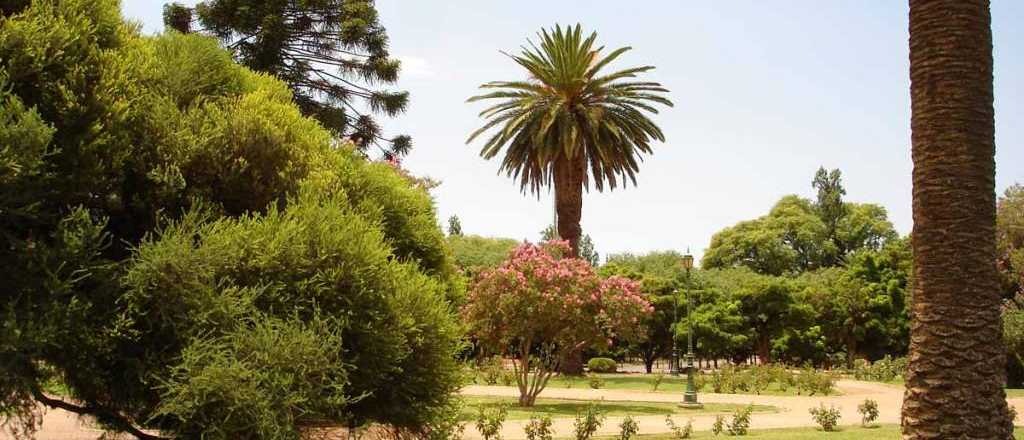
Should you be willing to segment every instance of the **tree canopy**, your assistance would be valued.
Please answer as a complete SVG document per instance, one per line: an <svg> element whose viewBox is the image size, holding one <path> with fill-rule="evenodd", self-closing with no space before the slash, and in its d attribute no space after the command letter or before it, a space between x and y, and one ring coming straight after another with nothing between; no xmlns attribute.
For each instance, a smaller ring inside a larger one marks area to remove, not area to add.
<svg viewBox="0 0 1024 440"><path fill-rule="evenodd" d="M166 4L164 12L165 25L182 33L197 32L217 37L239 62L253 70L270 74L285 82L293 92L295 101L303 114L314 118L335 135L350 139L361 151L372 145L379 145L386 157L404 155L412 145L408 135L385 138L374 114L392 117L404 112L408 103L408 92L379 88L396 84L401 64L389 55L387 34L381 23L373 1L331 0L205 0L190 8L178 3Z"/></svg>
<svg viewBox="0 0 1024 440"><path fill-rule="evenodd" d="M795 274L809 270L842 265L848 256L861 249L878 250L888 241L898 236L888 219L886 210L879 205L844 202L840 196L846 192L842 188L838 170L828 173L820 169L813 185L819 188L819 199L816 203L792 194L784 197L766 215L756 219L744 221L720 231L713 236L709 247L705 252L701 266L707 268L748 267L756 272L771 275Z"/></svg>
<svg viewBox="0 0 1024 440"><path fill-rule="evenodd" d="M0 25L0 139L7 139L0 151L0 275L6 282L0 319L0 411L20 429L32 429L39 403L94 417L104 428L148 438L143 428L178 437L285 439L325 420L346 426L372 422L425 435L444 428L450 395L458 386L459 368L453 357L461 343L451 304L463 296L430 196L387 164L369 162L351 144L341 144L317 122L302 116L286 83L235 64L231 55L210 38L173 32L147 38L121 19L116 0L71 0L4 7ZM68 392L60 398L44 393L46 383L63 382Z"/></svg>

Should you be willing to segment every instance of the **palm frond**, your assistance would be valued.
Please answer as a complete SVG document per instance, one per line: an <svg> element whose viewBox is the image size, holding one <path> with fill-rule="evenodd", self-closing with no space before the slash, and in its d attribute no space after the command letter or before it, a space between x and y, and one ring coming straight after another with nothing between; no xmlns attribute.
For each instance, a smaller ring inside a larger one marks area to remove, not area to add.
<svg viewBox="0 0 1024 440"><path fill-rule="evenodd" d="M480 150L481 157L489 159L503 154L499 171L514 179L523 191L538 193L552 182L554 163L560 159L583 157L587 171L581 183L586 189L592 184L598 190L613 189L628 182L635 184L638 167L644 155L652 152L651 142L664 140L664 134L648 116L657 113L659 106L672 107L673 103L665 96L669 91L659 83L634 79L655 67L651 66L634 67L603 74L604 70L632 48L618 48L602 56L604 46L596 46L597 33L585 34L579 24L567 27L556 25L553 29L543 29L516 54L505 54L527 71L527 80L489 82L480 86L484 93L469 98L468 102L496 100L479 114L486 123L470 134L467 143L471 143L486 132L492 133Z"/></svg>

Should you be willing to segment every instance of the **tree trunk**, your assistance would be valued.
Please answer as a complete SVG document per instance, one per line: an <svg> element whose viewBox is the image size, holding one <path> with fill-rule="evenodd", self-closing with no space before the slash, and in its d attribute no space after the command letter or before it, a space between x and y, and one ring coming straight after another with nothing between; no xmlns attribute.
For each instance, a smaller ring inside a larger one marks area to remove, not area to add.
<svg viewBox="0 0 1024 440"><path fill-rule="evenodd" d="M582 358L582 351L578 350L568 354L562 362L559 372L566 375L571 375L578 376L583 374L584 370L584 366Z"/></svg>
<svg viewBox="0 0 1024 440"><path fill-rule="evenodd" d="M573 158L567 158L563 155L559 156L554 165L554 180L555 202L557 217L557 230L560 238L569 242L572 249L573 256L579 256L579 243L582 233L581 225L583 184L585 175L585 157L579 153Z"/></svg>
<svg viewBox="0 0 1024 440"><path fill-rule="evenodd" d="M656 357L657 356L645 356L644 359L645 370L648 374L652 373L653 367Z"/></svg>
<svg viewBox="0 0 1024 440"><path fill-rule="evenodd" d="M756 354L749 357L749 359L757 359L761 363L766 363L770 362L771 344L771 340L766 337L760 337L757 342L756 347ZM756 365L758 361L751 360L751 365Z"/></svg>
<svg viewBox="0 0 1024 440"><path fill-rule="evenodd" d="M983 439L1012 439L1012 427L1004 394L1005 353L1001 338L999 283L995 265L995 224L993 66L989 0L910 0L910 65L912 112L913 204L914 226L912 236L914 279L910 351L902 416L904 439L974 438Z"/></svg>
<svg viewBox="0 0 1024 440"><path fill-rule="evenodd" d="M853 369L854 360L856 355L857 347L857 342L856 337L851 333L847 336L846 349L847 353L846 360L846 369Z"/></svg>
<svg viewBox="0 0 1024 440"><path fill-rule="evenodd" d="M536 396L531 395L527 394L521 394L518 401L520 407L531 407L535 405Z"/></svg>

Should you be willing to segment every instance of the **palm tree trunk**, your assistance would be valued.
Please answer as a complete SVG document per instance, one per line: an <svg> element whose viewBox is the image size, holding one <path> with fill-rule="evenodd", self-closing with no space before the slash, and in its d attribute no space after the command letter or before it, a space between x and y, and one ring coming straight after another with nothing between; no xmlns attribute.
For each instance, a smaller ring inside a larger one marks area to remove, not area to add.
<svg viewBox="0 0 1024 440"><path fill-rule="evenodd" d="M585 159L582 154L578 154L573 158L568 158L562 155L556 160L554 167L554 174L555 198L557 217L557 229L559 237L568 241L572 249L573 256L579 256L579 243L582 233L581 225L583 184L585 175Z"/></svg>
<svg viewBox="0 0 1024 440"><path fill-rule="evenodd" d="M1001 336L999 284L995 264L995 230L993 67L989 0L910 0L910 65L912 108L913 204L914 226L912 236L914 279L910 352L902 417L904 439L974 438L995 439L1012 438L1012 426L1003 388L1005 379L1005 354Z"/></svg>

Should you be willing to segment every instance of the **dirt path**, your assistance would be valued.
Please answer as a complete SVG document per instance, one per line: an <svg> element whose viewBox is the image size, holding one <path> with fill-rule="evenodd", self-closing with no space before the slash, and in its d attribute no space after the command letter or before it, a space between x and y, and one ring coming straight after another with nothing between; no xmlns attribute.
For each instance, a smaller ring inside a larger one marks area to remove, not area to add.
<svg viewBox="0 0 1024 440"><path fill-rule="evenodd" d="M807 409L823 403L839 408L842 415L840 423L844 425L858 424L860 420L856 408L866 397L878 401L880 416L879 423L898 424L903 392L902 387L884 384L846 380L840 380L837 385L843 394L839 396L765 396L705 393L700 395L701 402L743 404L752 403L775 406L781 410L776 413L759 413L752 416L752 428L759 429L814 426ZM93 427L87 420L70 413L58 410L48 410L44 416L42 429L37 435L37 440L96 440L104 433ZM657 393L625 390L548 388L542 394L543 398L622 401L675 402L681 400L681 394ZM518 392L515 387L475 386L463 388L462 395L516 397ZM642 434L668 433L664 416L636 416ZM695 430L710 430L714 415L699 415L691 418L681 414L672 417L680 426L692 418ZM526 419L505 422L502 437L511 440L525 439L523 428ZM572 435L572 418L557 418L553 425L556 437L568 437ZM618 435L618 425L624 417L608 417L599 431L600 435ZM465 436L467 440L480 439L471 423L466 425ZM1024 408L1024 397L1007 400L1017 408ZM0 431L0 439L7 440L11 438L6 432ZM108 438L131 438L130 436Z"/></svg>
<svg viewBox="0 0 1024 440"><path fill-rule="evenodd" d="M756 404L776 406L780 411L775 413L755 413L751 419L751 426L756 429L816 426L807 411L822 403L836 406L841 412L841 425L859 424L860 418L856 407L868 397L878 402L880 415L879 424L898 424L903 392L901 387L876 383L842 380L836 385L843 394L838 396L766 396L704 393L700 395L700 401L708 403ZM682 395L623 390L549 388L543 391L542 398L621 401L676 402L681 400ZM462 395L485 396L518 396L516 387L470 386L463 389ZM663 416L635 416L642 434L669 433ZM679 414L672 417L679 426L692 419L695 430L710 430L715 419L715 415L698 415L691 417ZM523 428L527 420L506 421L502 434L505 439L525 439ZM572 436L573 422L571 418L554 419L553 429L556 437ZM608 417L598 432L599 435L618 435L618 425L625 417ZM467 426L465 434L466 439L479 439L479 435L472 426Z"/></svg>

